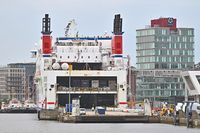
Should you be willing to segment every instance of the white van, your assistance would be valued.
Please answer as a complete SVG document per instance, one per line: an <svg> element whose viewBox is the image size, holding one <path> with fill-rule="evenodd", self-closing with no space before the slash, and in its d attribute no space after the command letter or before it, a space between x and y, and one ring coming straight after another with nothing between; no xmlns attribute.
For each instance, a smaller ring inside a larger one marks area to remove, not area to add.
<svg viewBox="0 0 200 133"><path fill-rule="evenodd" d="M200 104L198 103L193 103L192 108L192 110L198 112L196 113L200 115Z"/></svg>
<svg viewBox="0 0 200 133"><path fill-rule="evenodd" d="M200 116L200 104L192 101L187 101L183 103L177 103L176 107L176 111L181 110L182 110L185 114L188 107L190 110L190 107L192 111L196 111Z"/></svg>

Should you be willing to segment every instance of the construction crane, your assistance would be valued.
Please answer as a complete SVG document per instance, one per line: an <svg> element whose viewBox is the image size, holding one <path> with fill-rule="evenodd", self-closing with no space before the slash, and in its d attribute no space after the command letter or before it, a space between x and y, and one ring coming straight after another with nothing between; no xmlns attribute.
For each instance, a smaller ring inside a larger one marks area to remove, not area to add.
<svg viewBox="0 0 200 133"><path fill-rule="evenodd" d="M69 21L65 29L65 36L68 37L76 37L74 36L78 37L78 32L76 28L77 24L76 25L75 19L73 19Z"/></svg>

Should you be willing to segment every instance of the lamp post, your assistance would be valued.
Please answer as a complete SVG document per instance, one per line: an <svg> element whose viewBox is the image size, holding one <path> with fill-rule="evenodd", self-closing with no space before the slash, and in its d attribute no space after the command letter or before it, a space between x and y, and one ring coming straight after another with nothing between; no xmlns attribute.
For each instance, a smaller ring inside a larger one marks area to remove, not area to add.
<svg viewBox="0 0 200 133"><path fill-rule="evenodd" d="M69 100L68 98L69 102L68 101L69 105L69 114L71 110L70 109L70 105L71 97L70 93L71 85L71 74L72 66L73 65L69 64Z"/></svg>
<svg viewBox="0 0 200 133"><path fill-rule="evenodd" d="M79 109L81 105L80 106L81 102L81 95L79 95Z"/></svg>
<svg viewBox="0 0 200 133"><path fill-rule="evenodd" d="M45 106L45 110L47 110L47 88L45 88L45 102L44 100L45 104L44 102Z"/></svg>

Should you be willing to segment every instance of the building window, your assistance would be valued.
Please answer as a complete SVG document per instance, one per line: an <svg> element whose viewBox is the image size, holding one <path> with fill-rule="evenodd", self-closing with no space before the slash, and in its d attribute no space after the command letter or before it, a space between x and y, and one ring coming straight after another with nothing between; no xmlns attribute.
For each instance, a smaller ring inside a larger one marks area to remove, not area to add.
<svg viewBox="0 0 200 133"><path fill-rule="evenodd" d="M188 35L193 35L192 30L188 30Z"/></svg>
<svg viewBox="0 0 200 133"><path fill-rule="evenodd" d="M162 35L166 35L166 30L162 29Z"/></svg>

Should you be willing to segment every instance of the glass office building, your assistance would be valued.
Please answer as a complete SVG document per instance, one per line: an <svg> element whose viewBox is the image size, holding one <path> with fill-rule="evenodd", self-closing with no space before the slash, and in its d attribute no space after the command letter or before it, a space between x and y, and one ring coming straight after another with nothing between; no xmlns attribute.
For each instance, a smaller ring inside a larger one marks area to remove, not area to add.
<svg viewBox="0 0 200 133"><path fill-rule="evenodd" d="M189 70L193 69L194 63L194 28L176 28L176 19L172 18L158 18L160 19L151 20L151 26L144 29L140 29L136 30L137 34L136 39L137 39L136 43L137 47L136 50L137 54L136 59L137 57L137 68L138 72L137 79L137 88L136 90L137 92L136 98L139 102L145 98L149 98L150 100L165 101L169 99L169 97L176 96L184 96L185 86L181 77L180 71L185 70Z"/></svg>

